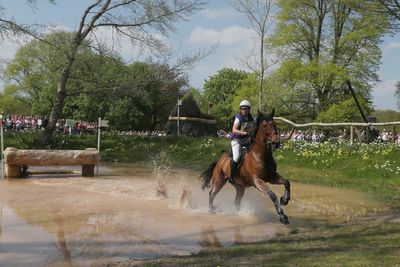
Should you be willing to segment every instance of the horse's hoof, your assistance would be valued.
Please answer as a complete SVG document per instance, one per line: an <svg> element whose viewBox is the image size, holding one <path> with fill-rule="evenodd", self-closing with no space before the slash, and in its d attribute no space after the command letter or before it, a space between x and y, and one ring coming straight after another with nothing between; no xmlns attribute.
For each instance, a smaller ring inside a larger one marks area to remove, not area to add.
<svg viewBox="0 0 400 267"><path fill-rule="evenodd" d="M280 199L280 203L282 206L286 206L289 202L289 199L286 199L282 196Z"/></svg>
<svg viewBox="0 0 400 267"><path fill-rule="evenodd" d="M215 207L211 207L209 210L210 213L215 214L216 212L216 207L214 206Z"/></svg>
<svg viewBox="0 0 400 267"><path fill-rule="evenodd" d="M281 217L280 215L280 221L282 224L287 225L289 224L288 217L286 215L282 215Z"/></svg>

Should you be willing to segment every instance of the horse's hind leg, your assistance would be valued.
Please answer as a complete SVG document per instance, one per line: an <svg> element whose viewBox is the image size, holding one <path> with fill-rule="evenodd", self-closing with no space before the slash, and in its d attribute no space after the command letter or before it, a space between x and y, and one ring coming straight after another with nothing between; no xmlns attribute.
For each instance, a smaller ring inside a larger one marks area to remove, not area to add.
<svg viewBox="0 0 400 267"><path fill-rule="evenodd" d="M289 224L289 222L287 217L284 213L282 208L281 207L280 203L279 203L275 194L266 184L264 181L258 178L255 178L254 180L254 184L257 189L268 196L271 200L273 203L275 207L281 223L287 225L285 224Z"/></svg>
<svg viewBox="0 0 400 267"><path fill-rule="evenodd" d="M275 178L271 179L269 182L273 184L283 184L285 188L285 190L284 194L280 199L280 204L284 206L285 206L289 203L290 197L290 182L277 173L276 174Z"/></svg>
<svg viewBox="0 0 400 267"><path fill-rule="evenodd" d="M213 202L216 196L222 188L226 183L226 180L221 176L217 177L215 178L217 179L213 179L213 185L210 191L209 192L209 211L212 213L214 213L216 209L216 208L213 204Z"/></svg>
<svg viewBox="0 0 400 267"><path fill-rule="evenodd" d="M241 201L243 197L245 191L245 187L240 185L235 184L236 193L235 202L235 209L237 213L239 212L240 208Z"/></svg>

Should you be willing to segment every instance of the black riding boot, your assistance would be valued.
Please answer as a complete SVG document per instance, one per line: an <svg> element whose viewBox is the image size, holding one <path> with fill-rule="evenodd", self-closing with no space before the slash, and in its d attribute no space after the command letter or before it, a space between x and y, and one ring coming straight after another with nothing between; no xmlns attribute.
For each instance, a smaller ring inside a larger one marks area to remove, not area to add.
<svg viewBox="0 0 400 267"><path fill-rule="evenodd" d="M232 158L230 161L230 174L231 174L228 180L229 180L229 182L233 184L235 180L236 170L238 165Z"/></svg>

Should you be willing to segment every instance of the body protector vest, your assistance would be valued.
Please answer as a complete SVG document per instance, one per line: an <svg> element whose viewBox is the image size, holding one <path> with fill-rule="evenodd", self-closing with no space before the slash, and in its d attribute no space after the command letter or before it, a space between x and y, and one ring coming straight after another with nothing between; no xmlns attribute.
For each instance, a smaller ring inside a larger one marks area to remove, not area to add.
<svg viewBox="0 0 400 267"><path fill-rule="evenodd" d="M254 119L250 114L247 116L243 116L239 113L238 112L235 116L235 120L237 118L239 121L240 130L243 131L247 132L248 134L252 134L255 129L256 125L256 123ZM232 137L232 139L239 139L239 140L249 137L247 136L240 136L233 134Z"/></svg>

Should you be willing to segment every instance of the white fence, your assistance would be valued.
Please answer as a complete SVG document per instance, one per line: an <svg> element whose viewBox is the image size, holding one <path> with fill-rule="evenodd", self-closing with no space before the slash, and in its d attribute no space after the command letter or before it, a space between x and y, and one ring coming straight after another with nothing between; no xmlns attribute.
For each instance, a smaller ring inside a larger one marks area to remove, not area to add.
<svg viewBox="0 0 400 267"><path fill-rule="evenodd" d="M304 128L316 126L317 127L349 127L350 129L350 143L352 144L354 141L354 134L356 130L360 139L360 134L357 128L356 127L382 126L391 126L392 128L392 140L393 144L396 140L395 141L396 131L396 125L400 125L400 121L391 122L373 123L361 123L357 122L339 123L318 123L314 122L312 123L298 124L291 121L282 117L274 117L274 120L281 121L290 125L295 128Z"/></svg>

